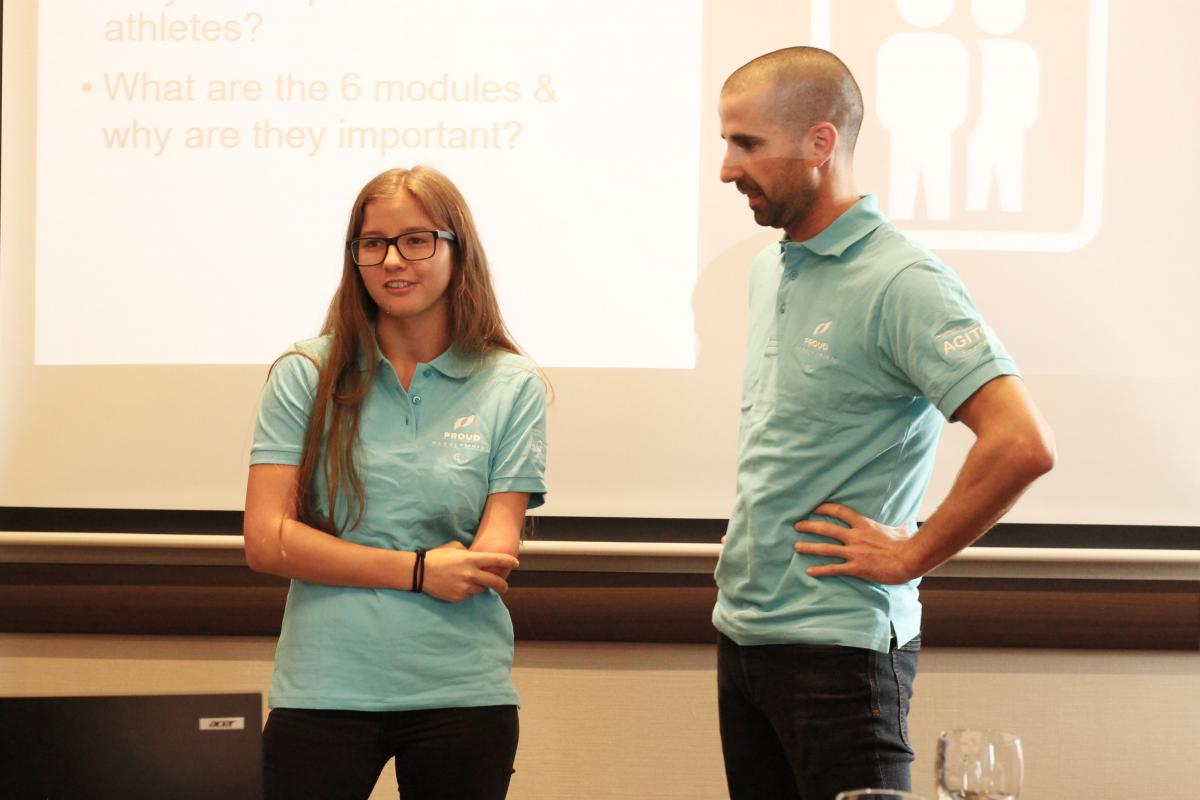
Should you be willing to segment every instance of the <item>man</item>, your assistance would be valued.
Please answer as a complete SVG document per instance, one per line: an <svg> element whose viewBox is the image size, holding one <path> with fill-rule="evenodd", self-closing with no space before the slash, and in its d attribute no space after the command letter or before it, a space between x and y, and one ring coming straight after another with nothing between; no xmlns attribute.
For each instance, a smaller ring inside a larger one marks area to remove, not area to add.
<svg viewBox="0 0 1200 800"><path fill-rule="evenodd" d="M757 256L750 278L750 319L736 498L716 575L720 591L713 621L721 633L718 658L720 726L731 798L832 800L838 791L867 786L909 789L912 757L906 721L919 645L918 579L984 533L1055 460L1051 434L999 340L983 321L958 279L936 257L908 240L879 213L875 197L856 194L851 158L863 112L861 93L844 63L824 50L798 46L764 55L733 72L721 91L719 110L726 152L719 177L746 195L756 223L784 230L783 240ZM948 496L915 534L917 510L930 475L942 417L963 422L977 437Z"/></svg>

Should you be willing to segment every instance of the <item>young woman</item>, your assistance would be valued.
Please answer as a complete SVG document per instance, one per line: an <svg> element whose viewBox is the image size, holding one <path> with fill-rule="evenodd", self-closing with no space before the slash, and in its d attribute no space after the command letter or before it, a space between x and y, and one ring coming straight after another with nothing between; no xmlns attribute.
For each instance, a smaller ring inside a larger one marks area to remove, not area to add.
<svg viewBox="0 0 1200 800"><path fill-rule="evenodd" d="M367 798L391 756L403 799L505 797L517 744L517 697L510 679L513 644L511 620L499 596L515 560L525 511L544 502L545 392L538 370L517 351L502 321L472 216L456 186L434 169L385 171L363 187L351 211L342 276L320 337L298 344L273 366L261 399L248 480L244 530L247 561L253 569L291 578L263 738L266 798Z"/></svg>

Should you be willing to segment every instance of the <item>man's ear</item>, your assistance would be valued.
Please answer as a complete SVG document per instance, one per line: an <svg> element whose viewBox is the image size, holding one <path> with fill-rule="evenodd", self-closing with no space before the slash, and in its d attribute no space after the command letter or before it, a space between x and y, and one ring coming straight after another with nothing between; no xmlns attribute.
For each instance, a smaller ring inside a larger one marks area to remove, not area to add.
<svg viewBox="0 0 1200 800"><path fill-rule="evenodd" d="M838 137L837 128L831 122L818 122L810 128L807 137L807 148L809 156L817 168L823 167L832 160L836 152Z"/></svg>

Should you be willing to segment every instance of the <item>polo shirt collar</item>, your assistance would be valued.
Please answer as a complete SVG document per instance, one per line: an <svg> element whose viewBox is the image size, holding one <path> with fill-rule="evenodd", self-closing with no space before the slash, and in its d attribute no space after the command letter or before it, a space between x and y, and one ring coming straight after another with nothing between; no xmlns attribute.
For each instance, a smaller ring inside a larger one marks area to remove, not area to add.
<svg viewBox="0 0 1200 800"><path fill-rule="evenodd" d="M452 345L448 349L431 361L430 365L449 378L463 379L469 377L478 366L478 361L461 354L456 346Z"/></svg>
<svg viewBox="0 0 1200 800"><path fill-rule="evenodd" d="M477 366L477 361L461 354L455 346L451 345L447 350L428 363L447 377L460 379L469 377ZM373 353L367 352L360 352L358 364L360 371L365 371L369 368L373 354L376 365L386 363L386 359L381 350L376 339L372 335Z"/></svg>
<svg viewBox="0 0 1200 800"><path fill-rule="evenodd" d="M826 228L815 236L802 242L793 242L786 234L780 242L781 253L789 247L802 247L818 255L840 257L849 247L869 234L886 221L879 210L876 195L863 195L853 206L848 209Z"/></svg>

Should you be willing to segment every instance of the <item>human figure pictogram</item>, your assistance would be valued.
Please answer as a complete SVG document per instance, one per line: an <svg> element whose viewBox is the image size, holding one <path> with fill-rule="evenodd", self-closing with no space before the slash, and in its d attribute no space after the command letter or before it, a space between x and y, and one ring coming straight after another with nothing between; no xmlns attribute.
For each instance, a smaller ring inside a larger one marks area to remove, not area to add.
<svg viewBox="0 0 1200 800"><path fill-rule="evenodd" d="M965 121L968 109L969 51L960 39L951 34L928 31L908 31L893 34L884 41L877 54L877 115L890 134L889 215L895 219L913 219L918 186L923 182L926 217L932 221L950 218L952 137ZM943 24L953 12L954 0L897 0L898 10L907 23L919 28L931 28Z"/></svg>
<svg viewBox="0 0 1200 800"><path fill-rule="evenodd" d="M993 176L996 186L1000 210L1004 212L1020 212L1023 207L1025 136L1037 120L1039 108L1040 60L1035 50L1028 42L1009 38L983 38L978 43L980 58L980 113L978 122L967 143L967 175L966 208L974 212L988 209ZM994 37L1005 37L1020 26L1026 15L1026 0L972 0L972 15L980 29Z"/></svg>

